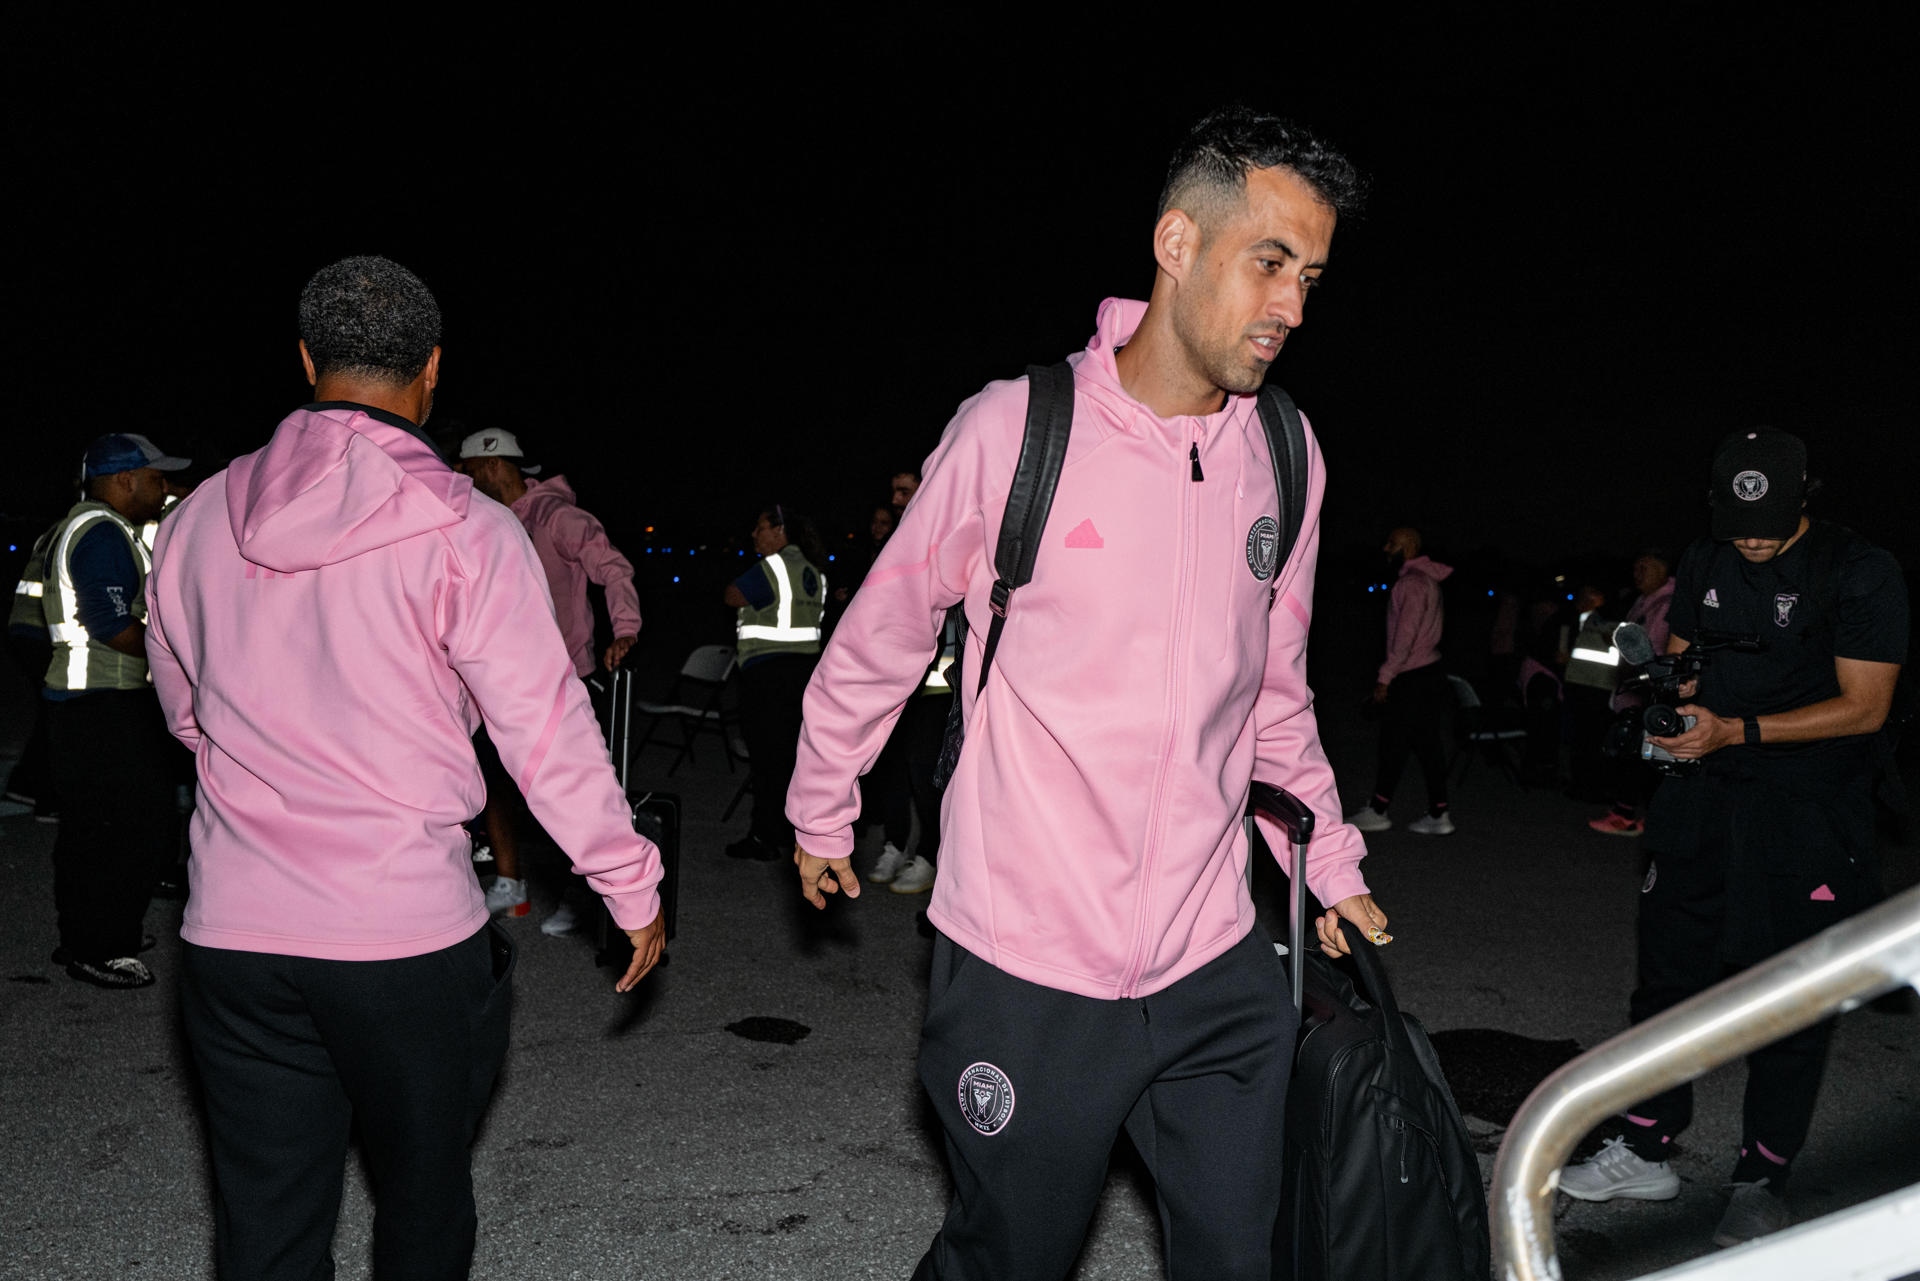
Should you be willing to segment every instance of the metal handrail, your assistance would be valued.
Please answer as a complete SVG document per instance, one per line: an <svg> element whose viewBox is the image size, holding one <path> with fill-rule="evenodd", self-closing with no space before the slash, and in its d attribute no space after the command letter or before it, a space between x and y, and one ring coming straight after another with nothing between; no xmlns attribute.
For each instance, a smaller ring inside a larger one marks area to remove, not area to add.
<svg viewBox="0 0 1920 1281"><path fill-rule="evenodd" d="M1489 1205L1497 1274L1506 1281L1562 1281L1553 1233L1552 1207L1561 1168L1582 1136L1601 1121L1678 1084L1890 990L1920 980L1920 887L1913 888L1745 971L1606 1042L1560 1068L1537 1087L1515 1115L1495 1162Z"/></svg>

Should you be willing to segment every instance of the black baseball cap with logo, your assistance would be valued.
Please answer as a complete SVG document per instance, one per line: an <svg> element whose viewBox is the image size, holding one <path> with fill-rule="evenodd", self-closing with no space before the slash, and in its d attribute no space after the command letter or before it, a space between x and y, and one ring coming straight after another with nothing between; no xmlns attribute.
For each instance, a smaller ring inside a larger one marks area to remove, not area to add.
<svg viewBox="0 0 1920 1281"><path fill-rule="evenodd" d="M1719 443L1713 456L1711 478L1712 537L1718 541L1744 538L1791 539L1798 530L1807 492L1806 447L1799 437L1772 427L1759 427L1732 432Z"/></svg>

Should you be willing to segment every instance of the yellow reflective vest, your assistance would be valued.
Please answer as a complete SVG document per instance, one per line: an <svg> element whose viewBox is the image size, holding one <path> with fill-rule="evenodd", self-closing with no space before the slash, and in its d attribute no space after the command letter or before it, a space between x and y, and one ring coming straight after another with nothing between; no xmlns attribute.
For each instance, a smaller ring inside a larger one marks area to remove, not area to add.
<svg viewBox="0 0 1920 1281"><path fill-rule="evenodd" d="M827 590L826 576L791 543L776 554L763 560L760 566L774 588L775 600L764 608L743 607L738 610L736 657L743 664L753 658L778 653L817 654L821 649L822 621Z"/></svg>
<svg viewBox="0 0 1920 1281"><path fill-rule="evenodd" d="M151 686L145 659L122 653L93 638L78 618L78 600L70 559L81 538L102 521L107 521L126 538L138 572L133 599L128 605L135 620L145 623L144 581L151 568L150 555L137 530L109 504L85 500L74 507L53 531L46 555L41 603L53 648L45 683L49 689L75 691L144 689Z"/></svg>
<svg viewBox="0 0 1920 1281"><path fill-rule="evenodd" d="M64 518L39 536L33 545L21 578L17 583L9 619L9 630L31 629L44 635L48 628L43 606L45 569L48 548L64 522Z"/></svg>

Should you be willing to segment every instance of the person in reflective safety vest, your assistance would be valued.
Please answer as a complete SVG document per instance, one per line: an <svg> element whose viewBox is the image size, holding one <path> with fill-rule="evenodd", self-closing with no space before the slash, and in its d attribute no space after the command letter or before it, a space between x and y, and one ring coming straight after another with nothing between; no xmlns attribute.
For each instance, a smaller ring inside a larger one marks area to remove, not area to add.
<svg viewBox="0 0 1920 1281"><path fill-rule="evenodd" d="M54 784L63 800L62 820L54 852L59 945L52 957L73 978L109 988L145 988L155 977L140 958L143 917L155 882L171 860L172 788L167 757L171 747L147 672L144 586L152 563L138 526L159 516L166 496L165 472L185 469L190 460L169 457L142 435L115 433L95 439L84 456L85 496L52 531L47 548L40 601L51 645L44 686Z"/></svg>
<svg viewBox="0 0 1920 1281"><path fill-rule="evenodd" d="M810 524L776 503L761 512L751 538L761 560L727 587L723 600L738 611L736 652L741 671L741 717L753 774L753 817L748 835L726 847L729 856L770 861L791 856L793 829L784 812L787 787L793 771L801 719L801 700L821 649L822 621L827 594L826 557Z"/></svg>

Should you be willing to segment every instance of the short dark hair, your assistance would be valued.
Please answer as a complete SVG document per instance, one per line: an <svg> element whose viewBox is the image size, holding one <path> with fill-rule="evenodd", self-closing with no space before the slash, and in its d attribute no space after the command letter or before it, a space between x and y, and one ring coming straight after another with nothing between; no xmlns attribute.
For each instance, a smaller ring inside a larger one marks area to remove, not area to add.
<svg viewBox="0 0 1920 1281"><path fill-rule="evenodd" d="M414 273L382 256L359 256L343 259L318 271L303 289L299 302L300 332L318 375L341 374L405 386L413 382L425 367L441 336L441 312L432 294Z"/></svg>
<svg viewBox="0 0 1920 1281"><path fill-rule="evenodd" d="M1180 207L1204 225L1229 200L1244 200L1247 173L1256 169L1285 168L1301 178L1340 219L1352 219L1363 211L1369 183L1351 161L1324 139L1288 120L1235 104L1212 111L1193 126L1172 154L1155 221L1171 208Z"/></svg>

